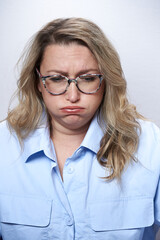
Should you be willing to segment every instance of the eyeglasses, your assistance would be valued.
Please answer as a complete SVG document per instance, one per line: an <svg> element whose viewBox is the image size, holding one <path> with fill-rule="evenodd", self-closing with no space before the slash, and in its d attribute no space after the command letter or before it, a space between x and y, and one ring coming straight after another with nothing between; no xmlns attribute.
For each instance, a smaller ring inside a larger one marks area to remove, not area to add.
<svg viewBox="0 0 160 240"><path fill-rule="evenodd" d="M91 94L95 93L99 90L103 79L103 75L99 74L87 74L81 75L74 79L70 79L67 77L62 75L58 75L42 76L36 67L36 69L38 75L41 79L44 86L47 91L48 92L53 95L59 95L64 94L67 90L69 86L72 82L74 82L79 91L85 94Z"/></svg>

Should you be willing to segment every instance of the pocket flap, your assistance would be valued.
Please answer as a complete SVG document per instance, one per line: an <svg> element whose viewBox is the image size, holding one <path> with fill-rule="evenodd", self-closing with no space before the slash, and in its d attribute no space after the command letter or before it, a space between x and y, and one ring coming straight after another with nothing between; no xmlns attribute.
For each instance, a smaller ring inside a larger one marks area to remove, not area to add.
<svg viewBox="0 0 160 240"><path fill-rule="evenodd" d="M6 223L19 224L37 226L46 226L50 223L51 207L52 201L44 198L36 197L37 198L29 197L21 197L6 195L0 195L0 218L1 222Z"/></svg>
<svg viewBox="0 0 160 240"><path fill-rule="evenodd" d="M125 229L136 228L140 228L150 226L153 224L154 220L153 199L151 198L137 198L131 199L125 198L127 199L110 201L103 203L90 205L90 209L91 225L92 229L96 231L116 230Z"/></svg>

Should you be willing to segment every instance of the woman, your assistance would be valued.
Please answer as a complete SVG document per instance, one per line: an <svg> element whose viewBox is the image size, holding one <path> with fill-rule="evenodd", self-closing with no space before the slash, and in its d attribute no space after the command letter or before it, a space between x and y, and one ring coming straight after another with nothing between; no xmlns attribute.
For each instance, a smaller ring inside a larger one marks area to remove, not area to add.
<svg viewBox="0 0 160 240"><path fill-rule="evenodd" d="M160 163L160 130L152 123L144 120L136 110L134 106L129 103L126 96L126 83L117 53L99 28L93 23L84 19L76 18L58 19L47 24L34 38L24 60L22 69L18 84L18 90L19 102L18 106L8 113L7 119L0 125L0 153L1 157L0 164L0 205L1 235L4 240L75 239L89 239L148 240L155 239L160 221L160 190L159 185Z"/></svg>

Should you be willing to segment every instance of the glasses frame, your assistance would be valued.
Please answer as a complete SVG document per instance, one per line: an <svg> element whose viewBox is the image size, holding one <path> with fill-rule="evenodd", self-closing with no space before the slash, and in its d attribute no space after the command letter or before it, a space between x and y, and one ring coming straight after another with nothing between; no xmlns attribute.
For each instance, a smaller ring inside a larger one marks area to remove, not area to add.
<svg viewBox="0 0 160 240"><path fill-rule="evenodd" d="M103 77L103 75L101 74L84 74L72 79L69 78L63 75L59 74L58 75L62 76L63 77L67 80L68 84L65 90L61 93L53 93L48 90L45 83L46 79L46 78L51 77L57 76L57 74L55 74L51 75L43 76L37 68L36 67L36 71L39 77L42 81L43 85L47 92L51 94L52 95L60 95L64 94L67 90L69 86L72 82L74 82L76 86L79 91L85 94L93 94L97 92L100 88L102 83ZM99 80L99 85L97 89L94 91L90 92L86 93L88 92L83 92L78 86L78 78L79 80L81 76L84 77L84 76L88 76L89 75L94 76L98 76L100 81Z"/></svg>

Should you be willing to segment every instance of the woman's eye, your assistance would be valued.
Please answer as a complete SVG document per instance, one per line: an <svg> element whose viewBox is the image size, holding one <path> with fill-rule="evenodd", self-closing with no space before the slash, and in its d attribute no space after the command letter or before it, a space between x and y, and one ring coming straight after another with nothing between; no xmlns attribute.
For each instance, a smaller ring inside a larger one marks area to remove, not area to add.
<svg viewBox="0 0 160 240"><path fill-rule="evenodd" d="M94 81L95 79L95 77L87 77L86 80L89 81Z"/></svg>
<svg viewBox="0 0 160 240"><path fill-rule="evenodd" d="M96 76L84 76L80 78L83 80L88 81L95 81L96 80Z"/></svg>
<svg viewBox="0 0 160 240"><path fill-rule="evenodd" d="M63 80L66 79L62 76L53 76L49 77L49 80L54 82L58 82Z"/></svg>

